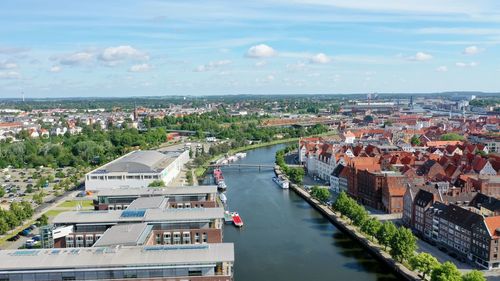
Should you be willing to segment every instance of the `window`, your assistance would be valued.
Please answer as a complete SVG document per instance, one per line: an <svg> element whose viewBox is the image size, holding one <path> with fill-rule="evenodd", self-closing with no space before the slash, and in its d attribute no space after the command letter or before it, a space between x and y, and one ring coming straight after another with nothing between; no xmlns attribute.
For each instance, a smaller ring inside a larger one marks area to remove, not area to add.
<svg viewBox="0 0 500 281"><path fill-rule="evenodd" d="M169 232L164 232L163 234L163 238L164 244L171 244L171 233Z"/></svg>
<svg viewBox="0 0 500 281"><path fill-rule="evenodd" d="M202 271L200 270L192 270L190 269L188 273L188 276L202 276Z"/></svg>

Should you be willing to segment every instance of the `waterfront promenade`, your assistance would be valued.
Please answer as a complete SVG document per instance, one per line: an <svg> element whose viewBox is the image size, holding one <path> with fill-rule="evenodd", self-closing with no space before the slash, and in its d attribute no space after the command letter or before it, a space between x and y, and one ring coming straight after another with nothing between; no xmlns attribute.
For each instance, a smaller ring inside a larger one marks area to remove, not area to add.
<svg viewBox="0 0 500 281"><path fill-rule="evenodd" d="M366 249L372 253L375 257L390 267L401 277L408 281L423 280L413 271L412 271L400 263L395 261L389 254L382 249L382 247L374 243L368 239L355 227L351 225L345 220L341 218L339 214L335 213L330 207L326 206L314 198L306 191L295 184L291 184L290 188L310 204L321 213L338 228L346 233L359 243Z"/></svg>

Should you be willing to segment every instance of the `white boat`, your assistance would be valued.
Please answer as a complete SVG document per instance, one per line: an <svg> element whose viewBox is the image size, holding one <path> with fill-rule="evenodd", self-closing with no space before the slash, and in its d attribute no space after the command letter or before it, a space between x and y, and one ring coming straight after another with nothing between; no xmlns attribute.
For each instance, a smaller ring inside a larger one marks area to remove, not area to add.
<svg viewBox="0 0 500 281"><path fill-rule="evenodd" d="M219 196L220 199L223 204L226 204L227 200L227 198L225 194L224 193L220 193Z"/></svg>
<svg viewBox="0 0 500 281"><path fill-rule="evenodd" d="M288 181L278 177L273 177L273 181L279 186L283 189L288 189L289 187L289 183Z"/></svg>
<svg viewBox="0 0 500 281"><path fill-rule="evenodd" d="M236 153L235 156L239 159L245 158L247 155L247 153L243 152L239 152L241 153Z"/></svg>
<svg viewBox="0 0 500 281"><path fill-rule="evenodd" d="M224 181L220 181L217 186L219 191L225 191L227 188L227 186Z"/></svg>

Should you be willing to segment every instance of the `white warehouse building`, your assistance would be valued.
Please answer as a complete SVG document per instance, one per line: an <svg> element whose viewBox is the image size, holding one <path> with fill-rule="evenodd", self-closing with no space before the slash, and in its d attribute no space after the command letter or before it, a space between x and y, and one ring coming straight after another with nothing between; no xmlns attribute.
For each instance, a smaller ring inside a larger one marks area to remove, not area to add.
<svg viewBox="0 0 500 281"><path fill-rule="evenodd" d="M85 189L88 191L97 191L106 190L114 188L147 188L150 183L156 180L163 180L166 185L170 184L180 172L182 168L189 160L189 151L171 151L163 153L156 151L133 151L102 166L86 174L85 181Z"/></svg>

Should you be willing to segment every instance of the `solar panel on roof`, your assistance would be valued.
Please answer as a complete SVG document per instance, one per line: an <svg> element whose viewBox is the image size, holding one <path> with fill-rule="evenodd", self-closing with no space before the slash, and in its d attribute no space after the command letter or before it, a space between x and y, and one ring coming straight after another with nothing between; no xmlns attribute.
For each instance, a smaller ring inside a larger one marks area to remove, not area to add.
<svg viewBox="0 0 500 281"><path fill-rule="evenodd" d="M37 255L39 252L39 250L19 250L14 252L10 255L17 256L30 256Z"/></svg>
<svg viewBox="0 0 500 281"><path fill-rule="evenodd" d="M144 250L147 251L157 251L176 250L181 250L192 249L190 250L199 249L208 249L208 245L204 244L202 245L194 245L174 246L150 246L144 247Z"/></svg>
<svg viewBox="0 0 500 281"><path fill-rule="evenodd" d="M144 217L146 210L126 210L122 212L121 217Z"/></svg>

